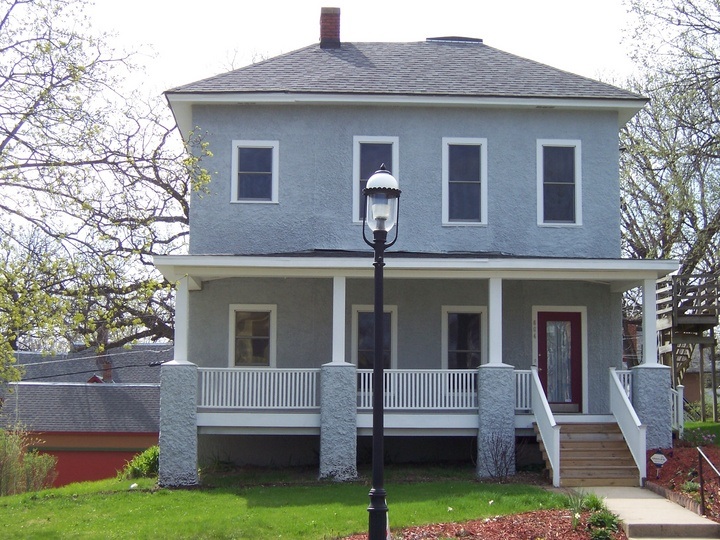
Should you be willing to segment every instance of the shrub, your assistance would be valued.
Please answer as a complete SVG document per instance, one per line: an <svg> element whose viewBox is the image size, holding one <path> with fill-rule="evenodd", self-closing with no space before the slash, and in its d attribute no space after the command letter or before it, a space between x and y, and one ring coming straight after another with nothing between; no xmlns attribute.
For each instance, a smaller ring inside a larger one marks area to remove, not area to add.
<svg viewBox="0 0 720 540"><path fill-rule="evenodd" d="M42 454L30 447L37 442L30 439L26 431L20 427L4 430L0 428L0 496L23 493L30 491L36 491L50 486L56 477L55 469L57 462L57 458L48 454Z"/></svg>
<svg viewBox="0 0 720 540"><path fill-rule="evenodd" d="M142 452L126 463L125 467L118 474L119 479L131 479L153 477L158 476L159 462L159 446L155 445Z"/></svg>
<svg viewBox="0 0 720 540"><path fill-rule="evenodd" d="M681 491L688 493L694 493L699 492L700 486L701 485L697 482L691 481L686 481L681 487Z"/></svg>
<svg viewBox="0 0 720 540"><path fill-rule="evenodd" d="M592 513L588 519L588 528L590 532L590 536L592 540L609 540L613 538L614 533L618 531L619 526L618 517L607 509L602 509Z"/></svg>

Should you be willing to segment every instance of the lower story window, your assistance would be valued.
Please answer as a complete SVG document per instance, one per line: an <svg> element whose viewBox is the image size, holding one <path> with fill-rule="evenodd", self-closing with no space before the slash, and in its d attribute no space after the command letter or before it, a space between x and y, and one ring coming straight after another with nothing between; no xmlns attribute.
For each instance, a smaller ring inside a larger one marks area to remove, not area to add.
<svg viewBox="0 0 720 540"><path fill-rule="evenodd" d="M230 365L237 367L275 366L275 306L259 305L232 305L230 309L230 326L231 330L230 341L231 346Z"/></svg>
<svg viewBox="0 0 720 540"><path fill-rule="evenodd" d="M373 369L375 360L375 321L373 308L365 306L356 306L353 315L353 359L359 369ZM386 308L383 317L383 366L388 369L392 367L395 354L395 310Z"/></svg>
<svg viewBox="0 0 720 540"><path fill-rule="evenodd" d="M483 321L483 308L457 307L445 307L443 311L444 326L443 331L443 351L445 358L445 367L449 369L474 369L483 363L483 347L485 343Z"/></svg>

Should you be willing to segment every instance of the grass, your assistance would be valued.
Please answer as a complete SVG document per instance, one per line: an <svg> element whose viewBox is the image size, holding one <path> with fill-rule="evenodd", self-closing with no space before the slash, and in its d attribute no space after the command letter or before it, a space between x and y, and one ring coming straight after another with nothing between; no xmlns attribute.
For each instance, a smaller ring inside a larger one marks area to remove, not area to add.
<svg viewBox="0 0 720 540"><path fill-rule="evenodd" d="M706 433L714 435L716 440L720 442L720 423L708 421L703 422L699 421L694 422L685 422L685 426L684 426L686 430L699 430Z"/></svg>
<svg viewBox="0 0 720 540"><path fill-rule="evenodd" d="M362 481L347 483L317 482L306 473L275 472L269 475L252 470L248 473L206 477L202 489L178 490L155 489L153 479L114 480L77 484L35 493L0 498L0 538L120 538L267 539L274 538L331 540L367 529L368 482ZM386 483L391 528L398 528L435 522L459 521L546 508L567 507L568 498L533 486L517 484L483 484L473 480L471 471L388 468ZM138 483L137 489L128 489L132 482Z"/></svg>

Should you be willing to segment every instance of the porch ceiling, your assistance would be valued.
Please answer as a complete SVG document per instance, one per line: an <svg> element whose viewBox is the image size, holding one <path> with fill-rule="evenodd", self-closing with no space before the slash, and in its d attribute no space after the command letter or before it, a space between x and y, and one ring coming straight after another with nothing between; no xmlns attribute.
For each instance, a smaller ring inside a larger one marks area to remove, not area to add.
<svg viewBox="0 0 720 540"><path fill-rule="evenodd" d="M656 279L677 270L678 262L673 260L590 259L448 256L412 256L388 253L384 274L385 278L421 279L487 279L492 277L513 280L551 280L600 282L610 284L613 291L621 292L642 284L645 279ZM187 275L191 291L201 288L202 282L233 277L284 277L321 278L344 277L373 278L372 253L361 256L325 256L279 255L257 256L217 255L182 255L156 256L153 263L169 281L177 281Z"/></svg>

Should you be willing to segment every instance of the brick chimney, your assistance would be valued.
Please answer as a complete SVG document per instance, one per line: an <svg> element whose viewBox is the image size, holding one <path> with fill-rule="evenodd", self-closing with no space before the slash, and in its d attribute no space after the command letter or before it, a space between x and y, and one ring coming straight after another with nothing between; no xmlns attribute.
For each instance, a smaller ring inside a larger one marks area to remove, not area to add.
<svg viewBox="0 0 720 540"><path fill-rule="evenodd" d="M320 48L340 48L340 8L326 7L321 8L320 27Z"/></svg>

